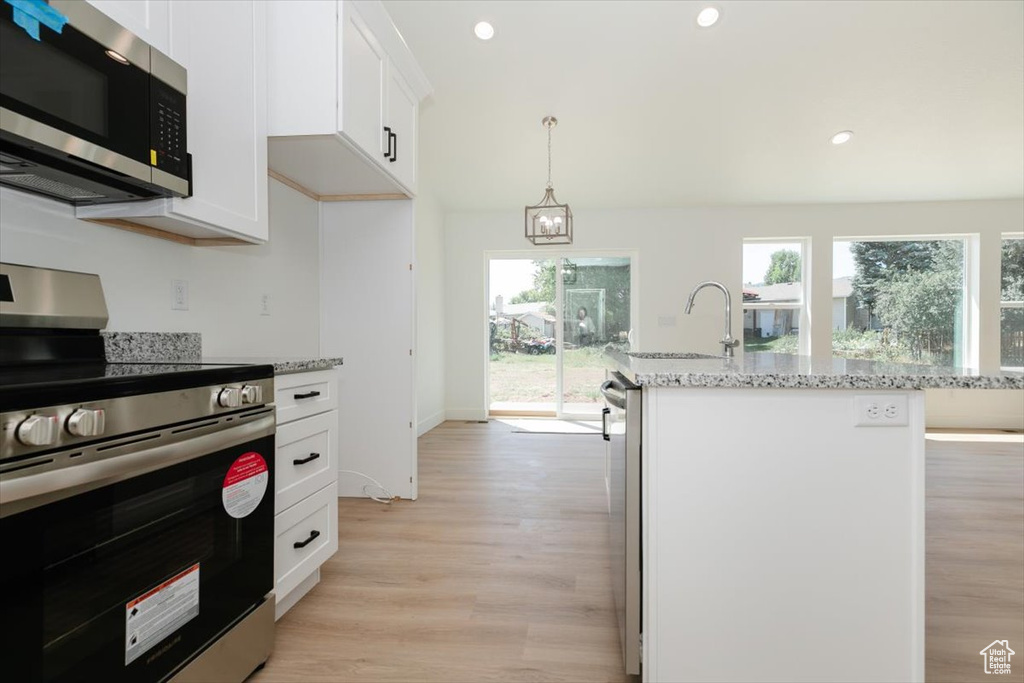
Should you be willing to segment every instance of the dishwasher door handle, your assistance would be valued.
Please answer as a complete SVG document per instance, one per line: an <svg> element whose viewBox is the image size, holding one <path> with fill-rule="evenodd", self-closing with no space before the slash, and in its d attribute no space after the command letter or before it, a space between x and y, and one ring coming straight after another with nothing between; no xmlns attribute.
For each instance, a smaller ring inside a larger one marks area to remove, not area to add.
<svg viewBox="0 0 1024 683"><path fill-rule="evenodd" d="M606 401L610 404L621 409L626 409L625 388L623 385L613 380L608 380L600 385L600 390ZM613 391L613 389L618 389L618 391Z"/></svg>

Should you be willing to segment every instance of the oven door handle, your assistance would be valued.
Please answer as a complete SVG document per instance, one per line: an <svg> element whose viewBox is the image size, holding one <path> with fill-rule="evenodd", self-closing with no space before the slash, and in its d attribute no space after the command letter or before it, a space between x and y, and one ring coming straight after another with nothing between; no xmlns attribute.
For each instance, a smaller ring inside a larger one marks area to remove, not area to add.
<svg viewBox="0 0 1024 683"><path fill-rule="evenodd" d="M200 434L198 430L182 433L169 428L144 439L153 443L149 448L136 446L140 436L125 437L123 444L107 443L81 451L73 459L69 457L76 449L40 457L44 461L33 467L0 473L0 518L4 517L85 492L198 458L275 434L275 418L272 408L249 417L229 417L242 422L221 421L212 431ZM265 457L273 458L269 452Z"/></svg>

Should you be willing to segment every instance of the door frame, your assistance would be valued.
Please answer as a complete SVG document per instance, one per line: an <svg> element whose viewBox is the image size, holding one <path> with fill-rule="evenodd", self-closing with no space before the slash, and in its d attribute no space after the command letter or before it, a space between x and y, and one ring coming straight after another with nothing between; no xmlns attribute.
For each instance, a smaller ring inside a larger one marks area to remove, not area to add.
<svg viewBox="0 0 1024 683"><path fill-rule="evenodd" d="M560 264L562 259L609 258L628 258L630 262L630 310L631 348L638 348L640 335L639 331L640 271L639 252L635 249L562 249L558 247L550 247L543 250L487 250L483 251L484 295L482 316L481 337L483 353L483 412L488 418L492 416L490 408L490 333L489 316L492 297L490 291L490 260L529 260L552 259L556 260L556 273L560 272ZM549 411L503 411L493 414L497 416L552 417L559 419L586 419L594 416L563 413L563 357L562 353L564 337L564 284L561 277L555 277L556 317L555 335L556 343L556 398L554 415Z"/></svg>

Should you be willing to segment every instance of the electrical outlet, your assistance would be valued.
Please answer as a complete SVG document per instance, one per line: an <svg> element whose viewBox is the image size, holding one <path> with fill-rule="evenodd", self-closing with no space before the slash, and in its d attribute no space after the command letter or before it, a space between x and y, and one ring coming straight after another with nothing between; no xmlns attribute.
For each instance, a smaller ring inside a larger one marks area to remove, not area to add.
<svg viewBox="0 0 1024 683"><path fill-rule="evenodd" d="M184 280L172 280L172 293L171 310L188 310L188 283Z"/></svg>
<svg viewBox="0 0 1024 683"><path fill-rule="evenodd" d="M906 426L908 422L908 402L906 396L898 395L860 395L855 397L854 402L855 415L854 420L854 426L885 427Z"/></svg>
<svg viewBox="0 0 1024 683"><path fill-rule="evenodd" d="M271 315L270 302L270 293L262 293L260 300L260 315L265 316Z"/></svg>

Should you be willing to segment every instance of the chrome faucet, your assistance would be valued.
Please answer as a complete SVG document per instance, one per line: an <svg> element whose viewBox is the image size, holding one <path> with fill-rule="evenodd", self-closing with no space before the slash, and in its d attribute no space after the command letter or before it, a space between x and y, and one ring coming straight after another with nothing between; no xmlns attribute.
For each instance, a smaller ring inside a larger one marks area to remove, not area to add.
<svg viewBox="0 0 1024 683"><path fill-rule="evenodd" d="M725 324L724 337L720 342L724 348L724 356L730 358L734 356L734 348L740 344L739 340L732 337L731 332L731 296L729 290L721 283L714 281L705 281L696 285L689 294L685 308L685 314L690 314L692 310L694 299L697 292L706 287L715 287L722 291L725 297Z"/></svg>

